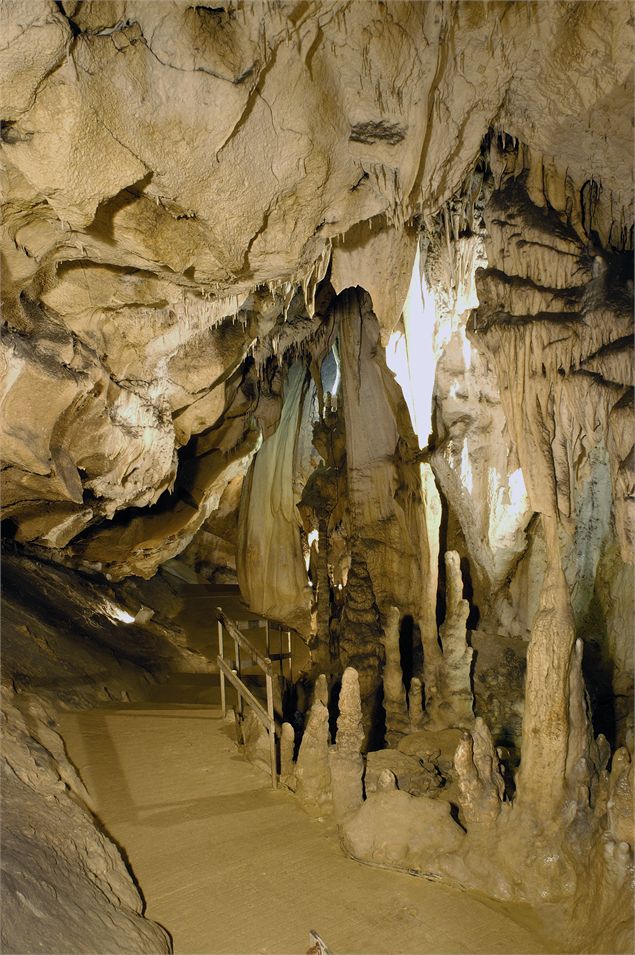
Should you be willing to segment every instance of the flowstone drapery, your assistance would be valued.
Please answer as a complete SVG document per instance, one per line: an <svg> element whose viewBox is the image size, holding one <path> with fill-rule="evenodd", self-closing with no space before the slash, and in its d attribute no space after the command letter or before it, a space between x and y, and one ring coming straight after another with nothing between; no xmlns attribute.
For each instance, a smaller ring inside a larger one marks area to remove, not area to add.
<svg viewBox="0 0 635 955"><path fill-rule="evenodd" d="M300 422L300 414L306 386L305 368L298 362L289 371L280 422L274 434L265 441L257 453L243 487L238 533L237 572L244 598L255 611L294 626L303 634L309 630L309 595L300 536L300 518L295 505L293 486L296 441Z"/></svg>

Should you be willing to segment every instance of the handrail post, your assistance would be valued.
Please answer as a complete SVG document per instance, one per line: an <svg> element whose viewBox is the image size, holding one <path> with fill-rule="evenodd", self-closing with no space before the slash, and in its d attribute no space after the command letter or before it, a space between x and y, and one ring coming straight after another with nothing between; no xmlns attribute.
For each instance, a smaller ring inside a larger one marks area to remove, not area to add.
<svg viewBox="0 0 635 955"><path fill-rule="evenodd" d="M278 627L279 641L279 653L280 657L279 662L280 675L284 678L284 672L285 668L283 656L283 634L282 627L279 623Z"/></svg>
<svg viewBox="0 0 635 955"><path fill-rule="evenodd" d="M273 690L271 667L270 665L265 675L267 698L267 710L269 717L269 734L270 756L272 784L272 788L277 789L277 763L275 733L275 718L274 713Z"/></svg>
<svg viewBox="0 0 635 955"><path fill-rule="evenodd" d="M240 743L242 737L243 701L249 706L269 734L272 787L276 790L278 785L275 712L273 690L273 665L269 655L270 647L270 637L269 622L265 620L267 648L267 657L263 655L240 631L235 623L229 619L219 606L218 611L219 654L217 660L221 676L221 690L223 707L225 707L225 679L237 690L237 738ZM266 710L243 681L241 671L241 646L245 651L247 659L251 658L265 674L267 703ZM225 629L234 642L235 648L234 659L236 668L231 668L224 659L223 642ZM282 631L280 627L280 636L282 641Z"/></svg>
<svg viewBox="0 0 635 955"><path fill-rule="evenodd" d="M234 639L235 651L235 670L240 681L242 682L240 647L238 641ZM242 721L243 717L243 702L241 694L238 692L237 705L237 712L239 720Z"/></svg>
<svg viewBox="0 0 635 955"><path fill-rule="evenodd" d="M222 713L224 719L226 716L226 704L225 681L225 676L222 668L219 668L220 676L220 683L221 705ZM222 622L218 619L218 641L219 655L222 659L224 658L223 635L223 627Z"/></svg>
<svg viewBox="0 0 635 955"><path fill-rule="evenodd" d="M292 652L292 637L290 628L287 632L287 651L289 654L289 682L293 684L293 675Z"/></svg>

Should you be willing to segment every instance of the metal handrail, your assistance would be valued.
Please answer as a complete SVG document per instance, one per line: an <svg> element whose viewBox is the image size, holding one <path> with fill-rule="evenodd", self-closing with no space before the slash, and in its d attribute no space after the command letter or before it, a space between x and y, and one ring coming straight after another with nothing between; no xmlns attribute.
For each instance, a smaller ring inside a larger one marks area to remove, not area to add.
<svg viewBox="0 0 635 955"><path fill-rule="evenodd" d="M254 647L220 608L216 608L217 612L219 651L217 659L219 667L222 711L225 718L227 712L226 703L225 680L227 678L237 691L238 697L237 707L239 719L242 718L243 700L250 706L269 734L270 760L272 787L277 789L277 764L275 736L276 731L273 697L272 662L268 656L264 656ZM249 656L265 673L267 704L266 710L251 692L241 678L241 662L240 651L241 647ZM234 641L235 651L234 657L235 665L233 669L228 666L224 657L224 628Z"/></svg>
<svg viewBox="0 0 635 955"><path fill-rule="evenodd" d="M221 608L217 608L217 618L219 623L223 625L232 639L243 648L265 673L271 673L271 659L262 655L239 630L235 623L228 618Z"/></svg>
<svg viewBox="0 0 635 955"><path fill-rule="evenodd" d="M280 641L280 653L274 653L270 652L271 640L271 628L270 621L265 618L258 618L256 619L241 619L233 621L235 627L242 631L248 629L265 629L265 633L266 655L271 661L280 662L280 669L281 675L284 675L284 661L289 661L289 682L293 682L292 645L292 637L290 629L285 629L279 625L273 627L279 631ZM285 652L282 651L283 631L286 635L286 644L287 648Z"/></svg>

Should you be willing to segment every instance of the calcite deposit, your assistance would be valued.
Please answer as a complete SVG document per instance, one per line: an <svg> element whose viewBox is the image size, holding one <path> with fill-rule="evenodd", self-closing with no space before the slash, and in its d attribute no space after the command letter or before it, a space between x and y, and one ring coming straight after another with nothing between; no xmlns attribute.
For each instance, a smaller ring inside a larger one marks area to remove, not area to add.
<svg viewBox="0 0 635 955"><path fill-rule="evenodd" d="M572 950L629 951L633 886L633 7L628 2L0 0L2 530L9 580L18 582L7 602L9 694L24 692L47 665L58 696L82 697L83 706L115 686L132 699L145 671L212 668L183 644L161 567L178 557L194 581L238 582L244 602L256 613L294 630L310 662L281 688L281 781L315 817L333 813L344 848L358 860L407 870L510 900L557 904ZM88 810L57 794L45 814L69 876L87 898L100 890L105 858L117 874L87 935L96 950L162 951L164 935L140 917L139 899ZM10 698L13 769L35 815L56 774L70 772L59 752L24 782L34 745L24 708ZM29 920L47 906L12 876L8 946L34 950ZM58 604L75 588L82 641L67 633ZM131 647L111 625L119 600L131 599ZM26 880L34 886L52 847L43 838L31 853ZM96 655L105 679L63 681ZM53 935L59 950L77 950L75 928ZM71 851L64 839L78 819L86 838Z"/></svg>

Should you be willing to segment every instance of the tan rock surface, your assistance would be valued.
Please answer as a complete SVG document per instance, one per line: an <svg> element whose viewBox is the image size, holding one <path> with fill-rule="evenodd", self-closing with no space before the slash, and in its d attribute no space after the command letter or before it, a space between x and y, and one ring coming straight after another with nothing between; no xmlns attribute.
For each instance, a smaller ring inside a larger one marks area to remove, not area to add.
<svg viewBox="0 0 635 955"><path fill-rule="evenodd" d="M298 628L314 652L301 692L314 700L295 770L299 796L316 815L330 808L329 728L338 678L347 665L358 671L365 750L420 725L469 727L457 757L468 833L453 821L448 804L400 792L386 770L381 789L346 818L352 851L365 861L406 868L503 897L568 905L572 947L596 944L587 913L606 925L605 943L625 951L629 929L619 911L632 883L632 848L624 822L632 795L633 348L632 11L628 3L308 3L192 5L185 2L4 0L0 57L3 333L1 355L2 518L10 548L92 575L90 604L105 587L88 636L127 660L129 648L101 611L132 617L140 655L195 668L186 646L168 651L138 582L109 591L102 578L148 577L189 547L189 564L217 579L236 573L251 609ZM528 641L524 699L507 700L518 716L507 756L505 799L495 765L504 719L471 724L479 660L472 661L467 629L478 626L481 639ZM17 626L10 643L18 688L30 680L32 633ZM55 584L67 571L39 569L34 576L56 615ZM423 681L425 716L406 711L406 689ZM433 758L444 771L452 757L447 734ZM387 623L386 706L382 706L382 633ZM358 795L358 751L344 776ZM130 596L136 614L118 607L112 595ZM401 741L415 754L425 729ZM89 693L108 688L90 669ZM453 555L445 573L438 568L440 552ZM65 666L49 654L56 680Z"/></svg>
<svg viewBox="0 0 635 955"><path fill-rule="evenodd" d="M216 326L268 282L288 294L299 281L311 311L316 281L325 274L334 242L333 279L340 288L367 275L384 339L398 319L415 249L402 224L417 212L434 212L461 182L493 117L532 148L524 153L532 196L559 209L577 194L576 223L586 224L578 192L601 164L603 185L590 215L603 243L623 235L630 209L629 21L625 4L607 3L597 32L598 10L583 4L568 18L566 6L464 5L439 13L429 4L310 5L297 15L290 6L247 5L239 12L126 0L59 7L39 1L3 4L6 42L1 65L4 87L4 286L9 321L39 346L31 356L39 397L48 410L37 443L14 438L6 459L26 474L12 474L8 488L19 488L31 473L50 477L36 492L50 515L24 529L24 538L41 539L62 522L65 530L42 542L58 548L90 522L111 518L117 510L151 504L174 482L176 446L212 424L222 410L219 387L259 331L222 333ZM95 420L87 438L57 434L97 506L55 515L59 475L51 464L52 430L63 410L70 419ZM396 262L386 283L373 261ZM260 302L245 309L250 315L266 315ZM9 405L3 419L10 431L15 414ZM559 186L562 169L567 169L566 189ZM45 309L33 325L33 306Z"/></svg>

